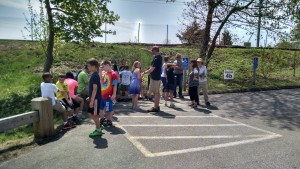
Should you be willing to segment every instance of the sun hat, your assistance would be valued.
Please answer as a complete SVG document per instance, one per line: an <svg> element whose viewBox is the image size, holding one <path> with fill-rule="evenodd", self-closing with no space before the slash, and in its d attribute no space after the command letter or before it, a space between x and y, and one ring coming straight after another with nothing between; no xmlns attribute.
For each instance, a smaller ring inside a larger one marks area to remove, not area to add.
<svg viewBox="0 0 300 169"><path fill-rule="evenodd" d="M205 60L204 62L202 58L198 58L197 61L198 62L206 63L205 62Z"/></svg>

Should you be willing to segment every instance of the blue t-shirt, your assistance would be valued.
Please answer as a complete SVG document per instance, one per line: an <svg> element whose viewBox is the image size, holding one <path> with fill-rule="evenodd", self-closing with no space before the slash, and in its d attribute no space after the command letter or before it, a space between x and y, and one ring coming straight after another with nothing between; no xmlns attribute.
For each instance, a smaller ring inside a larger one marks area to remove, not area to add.
<svg viewBox="0 0 300 169"><path fill-rule="evenodd" d="M101 87L99 74L96 72L94 72L91 76L89 82L89 96L91 99L93 90L93 84L96 84L97 86L97 92L95 98L96 99L100 100L101 98Z"/></svg>
<svg viewBox="0 0 300 169"><path fill-rule="evenodd" d="M157 55L153 60L151 66L156 68L150 73L150 78L154 80L161 80L161 75L162 63L162 59L161 55Z"/></svg>

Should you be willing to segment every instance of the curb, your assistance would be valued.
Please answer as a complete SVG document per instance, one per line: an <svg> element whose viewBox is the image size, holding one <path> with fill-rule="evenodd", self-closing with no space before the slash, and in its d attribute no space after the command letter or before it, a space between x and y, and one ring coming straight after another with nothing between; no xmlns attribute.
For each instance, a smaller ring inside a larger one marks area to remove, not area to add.
<svg viewBox="0 0 300 169"><path fill-rule="evenodd" d="M212 95L215 94L235 93L238 93L251 92L268 91L272 90L276 90L291 89L295 89L300 88L300 86L282 86L278 87L270 87L256 88L242 89L234 90L218 91L213 91L207 93ZM201 93L202 95L202 92Z"/></svg>

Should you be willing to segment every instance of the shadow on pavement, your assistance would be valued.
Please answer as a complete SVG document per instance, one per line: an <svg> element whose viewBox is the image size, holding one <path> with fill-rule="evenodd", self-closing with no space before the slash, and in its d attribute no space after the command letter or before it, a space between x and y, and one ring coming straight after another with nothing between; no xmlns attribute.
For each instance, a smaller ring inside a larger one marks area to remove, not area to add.
<svg viewBox="0 0 300 169"><path fill-rule="evenodd" d="M243 119L258 118L264 121L267 125L271 127L275 127L279 129L285 129L293 131L297 128L300 128L300 112L299 114L300 107L298 93L299 95L299 89L292 89L288 90L282 90L262 92L251 92L243 94L244 95L238 94L224 94L220 97L214 99L220 104L224 104L229 103L229 105L226 105L226 109L228 109L227 115L232 118L237 117Z"/></svg>
<svg viewBox="0 0 300 169"><path fill-rule="evenodd" d="M176 116L172 114L170 114L164 111L159 111L161 112L157 112L151 113L152 115L159 116L163 118L175 118Z"/></svg>
<svg viewBox="0 0 300 169"><path fill-rule="evenodd" d="M120 128L119 128L115 126L111 127L107 127L106 126L105 131L109 132L109 134L114 135L123 134L127 133L125 131Z"/></svg>
<svg viewBox="0 0 300 169"><path fill-rule="evenodd" d="M199 106L193 110L196 110L194 111L203 112L204 114L208 114L213 113L211 111L207 109L199 108Z"/></svg>
<svg viewBox="0 0 300 169"><path fill-rule="evenodd" d="M108 144L107 139L100 137L93 137L95 138L91 138L93 139L93 144L94 142L95 146L94 148L101 149L107 148L108 146Z"/></svg>

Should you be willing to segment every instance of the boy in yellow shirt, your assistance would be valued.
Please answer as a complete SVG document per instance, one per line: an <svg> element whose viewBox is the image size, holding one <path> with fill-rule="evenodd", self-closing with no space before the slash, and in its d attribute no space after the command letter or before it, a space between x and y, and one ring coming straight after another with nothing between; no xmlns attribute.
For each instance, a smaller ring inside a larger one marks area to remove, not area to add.
<svg viewBox="0 0 300 169"><path fill-rule="evenodd" d="M64 83L65 78L65 74L59 74L59 77L57 82L56 85L57 86L59 90L56 94L57 99L62 101L62 103L65 107L67 111L72 110L73 114L71 121L78 123L79 121L77 117L77 112L79 111L80 105L76 100L71 98L69 94L68 84L65 81Z"/></svg>

